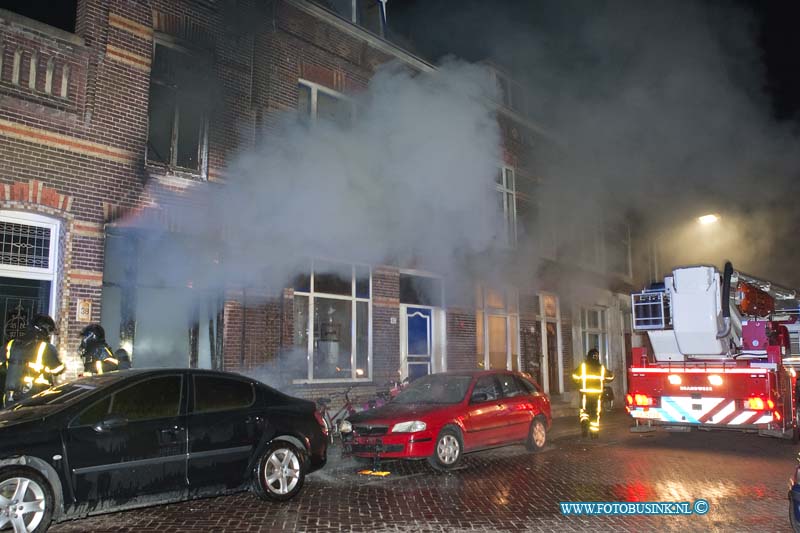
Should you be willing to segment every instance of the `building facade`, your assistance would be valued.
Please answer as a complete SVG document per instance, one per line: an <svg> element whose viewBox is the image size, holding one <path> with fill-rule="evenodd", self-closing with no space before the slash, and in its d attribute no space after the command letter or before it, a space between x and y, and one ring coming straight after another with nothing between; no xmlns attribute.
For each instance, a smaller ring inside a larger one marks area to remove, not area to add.
<svg viewBox="0 0 800 533"><path fill-rule="evenodd" d="M74 16L0 10L0 229L4 254L0 255L0 307L4 340L15 337L34 312L50 313L58 323L57 343L72 376L78 372L77 333L89 322L101 322L113 347L124 346L132 353L134 366L193 366L254 373L308 397L356 385L365 396L391 380L449 370L504 368L531 371L553 396L572 392L571 370L589 347L598 347L611 368L622 373L630 345L628 292L634 279L628 228L613 233L596 227L582 235L584 257L562 256L559 243L574 237L558 233L558 221L542 225L538 210L542 179L530 154L535 146L556 142L530 119L523 88L499 67L493 67L499 88L498 119L504 143L496 177L486 176L503 207L510 253L517 274L504 282L476 280L468 298L453 296L446 273L399 265L350 263L333 265L314 257L280 293L252 284L208 291L189 280L162 280L153 265L134 259L147 234L125 222L143 211L160 213L168 226L171 203L199 187L220 187L233 178L225 169L236 153L269 140L273 124L289 109L312 120L340 118L351 94L364 90L378 67L392 60L415 72L433 72L436 67L385 38L384 4L374 1L335 2L230 0L79 0L65 3ZM536 261L520 268L525 240L536 241ZM215 262L213 241L208 264Z"/></svg>

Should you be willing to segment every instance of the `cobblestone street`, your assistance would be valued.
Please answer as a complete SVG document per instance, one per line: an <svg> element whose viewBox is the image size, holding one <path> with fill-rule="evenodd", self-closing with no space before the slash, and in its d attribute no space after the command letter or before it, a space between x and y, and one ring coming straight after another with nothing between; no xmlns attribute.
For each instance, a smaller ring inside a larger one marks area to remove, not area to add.
<svg viewBox="0 0 800 533"><path fill-rule="evenodd" d="M79 532L294 531L637 531L788 531L787 479L792 475L796 447L789 442L736 433L714 432L632 434L628 432L629 419L621 413L614 413L598 441L581 441L566 420L557 420L548 448L540 455L527 454L522 447L513 447L467 456L461 469L445 475L431 471L426 462L386 463L392 475L382 478L357 475L358 465L350 461L332 461L324 470L309 476L301 496L285 505L265 503L248 493L113 514L60 524L50 529L55 533ZM693 501L700 498L708 499L711 508L706 516L665 516L565 517L560 514L558 501Z"/></svg>

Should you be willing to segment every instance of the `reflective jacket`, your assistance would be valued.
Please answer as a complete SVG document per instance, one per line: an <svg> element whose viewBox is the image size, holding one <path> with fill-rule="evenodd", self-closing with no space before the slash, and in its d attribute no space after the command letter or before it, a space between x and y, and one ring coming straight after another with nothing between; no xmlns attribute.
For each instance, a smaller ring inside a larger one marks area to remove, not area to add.
<svg viewBox="0 0 800 533"><path fill-rule="evenodd" d="M584 361L580 366L576 368L572 375L573 379L579 383L580 387L579 391L583 394L603 394L605 383L613 380L614 376L613 372L607 370L600 362L591 361Z"/></svg>
<svg viewBox="0 0 800 533"><path fill-rule="evenodd" d="M119 362L115 357L109 346L104 343L94 344L84 355L84 373L89 374L101 374L119 369Z"/></svg>
<svg viewBox="0 0 800 533"><path fill-rule="evenodd" d="M2 366L6 373L5 390L17 393L26 393L32 390L38 391L52 386L55 382L55 377L66 369L64 364L60 361L57 350L53 345L47 342L33 339L12 339L7 344L2 356Z"/></svg>

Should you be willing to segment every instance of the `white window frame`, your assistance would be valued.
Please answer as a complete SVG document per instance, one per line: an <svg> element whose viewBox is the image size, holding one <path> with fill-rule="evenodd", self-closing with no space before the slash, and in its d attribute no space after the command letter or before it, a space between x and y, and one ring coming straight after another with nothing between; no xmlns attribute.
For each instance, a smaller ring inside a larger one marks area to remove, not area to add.
<svg viewBox="0 0 800 533"><path fill-rule="evenodd" d="M515 186L516 182L516 174L514 168L507 165L500 165L501 182L495 181L495 190L502 195L503 216L504 220L505 240L509 247L515 247L517 242L517 211L516 207L517 201L517 195ZM509 205L509 194L513 200L513 205ZM511 177L510 184L508 177L509 172Z"/></svg>
<svg viewBox="0 0 800 533"><path fill-rule="evenodd" d="M302 85L311 90L310 97L309 119L313 123L318 120L317 111L318 94L321 92L336 99L342 100L348 103L350 107L351 120L355 118L355 107L353 99L342 93L329 88L325 86L299 77L298 81L298 85Z"/></svg>
<svg viewBox="0 0 800 533"><path fill-rule="evenodd" d="M596 347L600 352L600 359L606 367L609 367L609 339L608 316L608 309L603 307L593 306L591 307L580 307L580 315L579 326L581 333L581 342L583 349L583 357L587 354L589 349ZM597 313L598 323L598 327L590 327L589 322L589 313ZM589 346L589 335L598 335L599 341L597 346Z"/></svg>
<svg viewBox="0 0 800 533"><path fill-rule="evenodd" d="M171 171L183 174L197 176L207 180L208 172L208 148L209 126L209 115L208 111L203 111L203 122L199 138L198 155L198 170L177 166L177 139L180 117L180 107L173 115L172 133L170 143L170 149L169 164L149 159L149 135L150 119L148 111L148 124L147 141L145 145L145 164L157 167L164 167ZM154 62L157 46L162 46L176 50L181 53L190 56L195 54L192 50L180 44L172 37L156 32L153 37L152 53ZM150 92L150 88L148 84L148 99ZM150 84L154 83L151 76Z"/></svg>
<svg viewBox="0 0 800 533"><path fill-rule="evenodd" d="M543 358L541 371L542 375L542 385L545 391L551 393L551 385L549 381L549 367L550 363L548 355L547 328L547 324L555 324L556 328L558 390L562 393L564 392L563 359L562 319L560 307L561 303L557 294L545 291L538 293L539 305L537 320L539 322L542 354ZM551 297L555 299L556 308L554 317L547 316L545 310L545 297Z"/></svg>
<svg viewBox="0 0 800 533"><path fill-rule="evenodd" d="M512 342L516 349L517 363L517 369L521 370L522 358L520 342L520 331L519 300L517 291L510 288L488 288L503 294L505 307L501 309L490 307L485 303L487 286L480 286L481 301L476 302L476 313L482 313L484 369L490 369L489 330L489 317L505 317L506 321L506 370L511 370L513 355ZM511 339L512 324L516 324L516 339ZM512 298L517 303L514 307L509 305Z"/></svg>
<svg viewBox="0 0 800 533"><path fill-rule="evenodd" d="M49 269L10 265L0 265L0 276L36 280L51 281L49 301L50 316L56 321L58 320L59 308L57 304L57 283L59 251L61 224L59 220L41 215L20 211L0 211L0 220L7 222L32 226L44 227L50 229L50 240L48 264Z"/></svg>
<svg viewBox="0 0 800 533"><path fill-rule="evenodd" d="M372 305L373 283L372 269L369 265L358 263L345 263L350 266L351 274L351 296L327 293L319 293L315 291L315 266L317 261L312 261L309 283L309 291L294 290L294 295L308 297L307 350L307 377L293 380L294 384L344 383L357 382L371 382L373 373L373 312ZM314 308L316 297L347 301L351 301L351 378L314 378ZM356 370L357 348L356 344L357 334L357 302L364 302L368 303L367 324L367 362L368 372L367 376L360 378L356 376ZM367 268L369 272L369 298L356 297L356 270L357 266ZM336 261L329 261L320 259L319 261L339 263Z"/></svg>

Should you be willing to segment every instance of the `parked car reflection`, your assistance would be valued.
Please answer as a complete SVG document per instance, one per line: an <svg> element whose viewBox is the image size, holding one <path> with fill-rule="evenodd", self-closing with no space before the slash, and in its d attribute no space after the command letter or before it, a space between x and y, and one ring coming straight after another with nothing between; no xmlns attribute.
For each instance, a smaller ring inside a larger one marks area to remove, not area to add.
<svg viewBox="0 0 800 533"><path fill-rule="evenodd" d="M251 489L262 498L280 501L290 499L301 490L306 474L322 467L326 461L326 435L312 402L287 396L261 383L236 374L188 369L133 370L88 377L52 388L0 413L0 530L12 526L14 531L43 532L52 522L106 512Z"/></svg>

